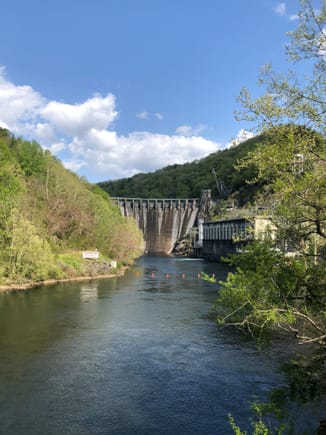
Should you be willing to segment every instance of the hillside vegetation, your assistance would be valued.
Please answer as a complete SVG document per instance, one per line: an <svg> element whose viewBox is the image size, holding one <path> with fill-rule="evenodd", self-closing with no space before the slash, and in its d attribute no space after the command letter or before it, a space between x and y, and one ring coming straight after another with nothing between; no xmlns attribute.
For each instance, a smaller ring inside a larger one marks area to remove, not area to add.
<svg viewBox="0 0 326 435"><path fill-rule="evenodd" d="M126 178L112 181L105 181L98 184L113 197L172 198L193 198L200 197L202 189L211 189L213 197L217 197L233 195L242 203L251 200L257 190L258 186L254 184L250 186L246 183L246 179L254 179L256 172L253 166L236 171L234 167L237 161L241 159L251 151L260 146L264 146L266 140L264 136L260 135L246 141L232 148L213 153L202 159L180 165L175 164L147 174L141 173L130 178ZM214 169L216 174L216 180L213 171Z"/></svg>
<svg viewBox="0 0 326 435"><path fill-rule="evenodd" d="M269 402L261 404L253 403L254 416L251 420L254 434L269 434L302 433L295 418L292 425L288 418L293 409L292 400L300 403L326 400L326 178L326 58L325 54L326 40L326 3L302 0L300 9L297 14L297 27L288 33L289 42L285 46L285 53L291 65L287 71L282 73L275 71L271 65L264 65L257 79L262 91L256 99L246 87L241 90L238 101L241 107L236 113L238 121L253 122L255 131L270 135L270 147L257 149L246 156L237 166L242 169L254 166L258 169L256 180L264 180L265 191L273 196L272 220L276 230L274 235L247 245L243 251L227 260L234 269L221 284L216 302L216 319L222 327L236 328L253 337L261 346L278 334L285 334L298 342L297 355L288 358L282 369L287 383L274 390ZM235 423L230 415L231 426L235 434L246 434ZM322 421L318 433L323 434L326 427ZM277 429L272 422L275 417L281 422ZM309 433L317 433L312 427ZM300 74L304 67L305 75Z"/></svg>
<svg viewBox="0 0 326 435"><path fill-rule="evenodd" d="M97 186L90 184L73 173L65 169L61 163L47 151L43 150L39 144L14 137L8 130L0 129L0 283L18 282L42 280L52 278L62 278L92 273L89 262L83 261L80 250L99 250L100 256L97 266L97 272L107 272L109 258L126 264L141 253L142 245L142 237L134 221L124 219L107 194Z"/></svg>

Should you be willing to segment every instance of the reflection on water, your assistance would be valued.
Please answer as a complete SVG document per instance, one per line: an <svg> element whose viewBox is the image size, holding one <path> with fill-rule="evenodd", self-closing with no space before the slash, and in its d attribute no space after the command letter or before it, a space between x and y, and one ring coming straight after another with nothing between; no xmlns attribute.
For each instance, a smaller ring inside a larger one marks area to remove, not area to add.
<svg viewBox="0 0 326 435"><path fill-rule="evenodd" d="M155 256L142 257L122 278L56 285L18 293L0 295L0 434L32 434L230 434L227 415L230 411L243 428L248 428L248 401L251 397L264 398L281 379L274 372L274 363L271 354L259 354L252 345L243 343L235 338L227 339L207 315L216 296L217 286L198 278L199 273L215 274L218 280L226 277L227 267L203 261ZM318 421L318 416L311 413L313 421Z"/></svg>
<svg viewBox="0 0 326 435"><path fill-rule="evenodd" d="M82 302L89 302L90 300L98 297L98 286L96 282L91 282L86 285L85 284L81 284L80 289L80 297Z"/></svg>

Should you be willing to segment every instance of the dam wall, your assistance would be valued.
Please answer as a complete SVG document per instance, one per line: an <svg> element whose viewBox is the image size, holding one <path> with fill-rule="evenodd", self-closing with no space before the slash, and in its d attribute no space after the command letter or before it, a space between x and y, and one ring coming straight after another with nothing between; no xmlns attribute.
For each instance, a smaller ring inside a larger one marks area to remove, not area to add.
<svg viewBox="0 0 326 435"><path fill-rule="evenodd" d="M195 226L201 206L201 199L154 199L120 198L112 198L119 206L123 216L128 217L133 217L137 222L138 226L143 233L145 242L145 250L149 253L171 253L176 243L188 235L191 229Z"/></svg>

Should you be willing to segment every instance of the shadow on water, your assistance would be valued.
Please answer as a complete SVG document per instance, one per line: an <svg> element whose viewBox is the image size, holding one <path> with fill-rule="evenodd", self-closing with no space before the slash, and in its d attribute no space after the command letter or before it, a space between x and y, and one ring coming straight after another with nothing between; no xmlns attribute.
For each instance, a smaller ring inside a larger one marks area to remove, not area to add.
<svg viewBox="0 0 326 435"><path fill-rule="evenodd" d="M266 398L269 391L283 379L274 372L275 363L270 354L258 353L253 345L219 331L208 314L216 296L217 286L197 277L202 272L223 280L228 272L227 266L204 261L164 256L144 256L121 278L56 285L18 293L0 295L0 416L1 420L0 433L12 435L47 434L206 434L231 434L226 415L231 412L241 427L248 428L248 402L254 394L259 400Z"/></svg>

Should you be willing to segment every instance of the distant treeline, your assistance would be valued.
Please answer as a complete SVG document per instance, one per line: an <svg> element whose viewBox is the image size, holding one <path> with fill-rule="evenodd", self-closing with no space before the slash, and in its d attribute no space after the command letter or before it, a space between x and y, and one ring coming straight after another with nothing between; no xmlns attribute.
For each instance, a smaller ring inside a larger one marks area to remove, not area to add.
<svg viewBox="0 0 326 435"><path fill-rule="evenodd" d="M142 237L133 220L127 220L122 217L119 210L111 201L108 195L96 185L92 185L68 170L48 151L44 151L39 144L14 137L8 130L0 128L0 283L68 277L73 275L86 273L80 260L80 250L89 249L98 250L105 259L113 258L123 263L128 263L141 252Z"/></svg>
<svg viewBox="0 0 326 435"><path fill-rule="evenodd" d="M264 145L264 136L257 136L238 145L225 150L213 153L202 159L180 165L175 164L156 171L151 173L141 173L129 178L125 178L112 181L106 181L99 183L99 186L114 197L172 198L191 198L200 197L202 189L211 189L213 197L226 197L232 194L236 195L240 202L246 202L253 198L258 186L252 185L249 187L245 180L252 180L256 175L256 171L254 167L247 168L237 171L234 167L238 160L242 159L248 152L254 150L256 147Z"/></svg>

